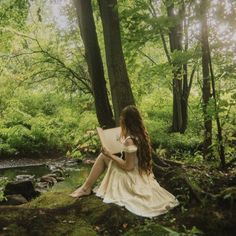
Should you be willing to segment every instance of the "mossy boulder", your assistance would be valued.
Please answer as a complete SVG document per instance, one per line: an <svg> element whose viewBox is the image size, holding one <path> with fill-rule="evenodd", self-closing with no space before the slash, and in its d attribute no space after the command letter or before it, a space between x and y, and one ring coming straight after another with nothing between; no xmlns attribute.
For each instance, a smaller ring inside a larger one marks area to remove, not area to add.
<svg viewBox="0 0 236 236"><path fill-rule="evenodd" d="M19 206L0 206L0 235L40 235L87 235L85 236L94 235L137 235L146 236L179 235L183 236L190 235L202 235L202 230L204 235L236 235L234 207L229 209L225 208L220 209L216 203L210 202L206 199L205 209L203 204L186 205L182 204L165 214L152 219L148 219L134 215L125 209L114 204L106 204L99 198L93 195L78 199L73 198L68 195L84 180L80 178L81 174L76 172L64 181L56 184L53 188L27 203ZM174 192L175 184L171 177L166 174L166 179L170 179L170 186L164 186L172 192ZM228 196L229 192L233 196L232 191L228 189L222 196ZM163 183L168 183L164 180Z"/></svg>
<svg viewBox="0 0 236 236"><path fill-rule="evenodd" d="M232 208L233 207L235 207L236 203L236 187L229 187L223 190L217 195L217 199L219 204L222 204Z"/></svg>
<svg viewBox="0 0 236 236"><path fill-rule="evenodd" d="M151 222L152 223L148 223L141 225L139 225L131 229L124 234L126 236L135 236L133 235L142 236L171 236L173 235L178 236L182 235L177 232L167 227L165 227L157 223Z"/></svg>
<svg viewBox="0 0 236 236"><path fill-rule="evenodd" d="M40 236L49 235L85 235L92 236L97 234L93 227L89 224L83 219L77 216L72 212L64 210L58 209L32 209L16 207L1 208L0 219L0 235L22 235L20 236L29 235Z"/></svg>

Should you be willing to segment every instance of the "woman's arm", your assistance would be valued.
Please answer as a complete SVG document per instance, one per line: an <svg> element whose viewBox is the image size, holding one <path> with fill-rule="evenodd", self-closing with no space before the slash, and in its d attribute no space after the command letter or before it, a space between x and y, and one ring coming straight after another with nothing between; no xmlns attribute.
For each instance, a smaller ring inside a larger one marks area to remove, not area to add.
<svg viewBox="0 0 236 236"><path fill-rule="evenodd" d="M134 169L135 163L136 151L134 152L128 153L130 152L125 152L125 160L122 159L117 156L110 153L107 149L103 147L102 149L102 153L106 156L113 160L113 161L117 163L118 166L122 169L127 170L125 171L130 171ZM134 145L132 139L128 139L125 144L126 146L127 147L131 145Z"/></svg>
<svg viewBox="0 0 236 236"><path fill-rule="evenodd" d="M116 162L120 168L121 168L127 171L130 171L134 169L134 167L135 161L134 163L135 157L135 153L125 153L125 160L122 159L115 155L111 154L111 156L109 158Z"/></svg>

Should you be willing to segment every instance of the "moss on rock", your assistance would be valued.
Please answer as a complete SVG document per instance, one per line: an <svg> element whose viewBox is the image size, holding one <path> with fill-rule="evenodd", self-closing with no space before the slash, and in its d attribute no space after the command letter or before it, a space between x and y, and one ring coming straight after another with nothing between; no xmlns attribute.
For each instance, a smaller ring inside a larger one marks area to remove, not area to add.
<svg viewBox="0 0 236 236"><path fill-rule="evenodd" d="M99 198L93 195L79 199L72 198L68 195L78 186L77 183L84 180L76 174L68 178L64 182L56 184L51 190L43 194L39 197L26 204L19 206L0 206L0 235L32 235L36 236L47 235L84 235L88 236L93 235L141 235L145 236L156 235L160 236L165 235L197 235L194 226L203 231L205 235L216 235L215 230L221 234L217 235L233 235L236 233L235 226L234 204L230 209L219 209L219 206L208 204L206 209L202 208L203 204L192 205L187 208L183 205L172 210L166 214L153 219L146 220L131 213L124 208L113 204L106 204ZM234 189L228 189L219 196L228 198L234 196Z"/></svg>
<svg viewBox="0 0 236 236"><path fill-rule="evenodd" d="M177 232L171 229L158 224L153 222L149 223L147 223L143 225L139 225L134 228L131 229L123 235L128 236L136 236L134 235L143 236L171 236L173 235L178 236L183 235L185 234L180 234Z"/></svg>

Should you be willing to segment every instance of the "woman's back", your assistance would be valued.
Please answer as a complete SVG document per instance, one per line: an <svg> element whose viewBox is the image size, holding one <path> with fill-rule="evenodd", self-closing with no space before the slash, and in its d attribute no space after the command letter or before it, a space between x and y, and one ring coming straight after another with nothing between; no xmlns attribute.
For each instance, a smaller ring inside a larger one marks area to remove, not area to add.
<svg viewBox="0 0 236 236"><path fill-rule="evenodd" d="M135 154L133 155L134 160L134 164L137 169L138 165L138 159L137 155L138 147L134 144L133 139L134 139L136 138L129 135L125 139L121 141L122 143L122 148L121 152L122 154L122 158L126 159L125 158L125 153L131 153Z"/></svg>

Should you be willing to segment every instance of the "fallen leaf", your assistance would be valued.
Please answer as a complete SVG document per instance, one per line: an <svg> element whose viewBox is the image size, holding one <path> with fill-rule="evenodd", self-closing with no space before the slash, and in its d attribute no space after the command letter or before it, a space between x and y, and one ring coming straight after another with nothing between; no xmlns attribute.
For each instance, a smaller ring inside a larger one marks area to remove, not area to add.
<svg viewBox="0 0 236 236"><path fill-rule="evenodd" d="M127 228L128 224L126 223L124 223L123 226L123 228Z"/></svg>

